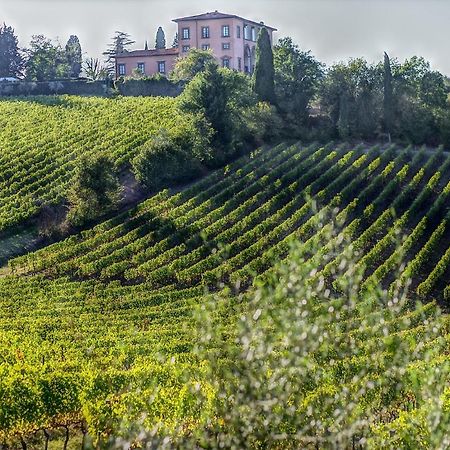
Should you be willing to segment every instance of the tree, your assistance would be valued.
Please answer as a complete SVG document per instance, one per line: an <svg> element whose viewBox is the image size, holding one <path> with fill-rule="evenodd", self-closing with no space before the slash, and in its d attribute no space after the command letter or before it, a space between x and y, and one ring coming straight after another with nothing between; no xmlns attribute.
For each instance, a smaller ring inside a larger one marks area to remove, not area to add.
<svg viewBox="0 0 450 450"><path fill-rule="evenodd" d="M391 135L393 130L394 116L394 100L393 96L392 75L390 60L388 55L385 51L384 56L384 74L383 78L384 86L383 111L383 123L385 132L389 135L389 142L391 139Z"/></svg>
<svg viewBox="0 0 450 450"><path fill-rule="evenodd" d="M0 77L20 77L22 74L24 64L22 55L21 55L18 44L18 39L12 27L7 26L4 22L0 29Z"/></svg>
<svg viewBox="0 0 450 450"><path fill-rule="evenodd" d="M183 143L179 141L176 137L170 135L167 130L162 130L161 132L141 148L139 152L132 162L133 172L138 182L144 186L149 190L155 190L170 186L176 183L189 181L199 175L201 168L200 161L187 149L183 148Z"/></svg>
<svg viewBox="0 0 450 450"><path fill-rule="evenodd" d="M217 66L216 60L211 50L205 51L193 48L190 51L186 57L178 58L173 71L170 77L173 81L179 82L180 81L189 82L199 73L203 72L208 64L214 64Z"/></svg>
<svg viewBox="0 0 450 450"><path fill-rule="evenodd" d="M51 80L68 77L70 72L70 68L67 62L66 56L64 51L59 44L54 45L51 40L42 35L34 35L31 40L30 47L27 51L26 72L26 78L35 81L42 81Z"/></svg>
<svg viewBox="0 0 450 450"><path fill-rule="evenodd" d="M89 58L84 61L83 69L85 73L87 78L92 81L101 80L108 78L108 70L106 66L102 65L98 58Z"/></svg>
<svg viewBox="0 0 450 450"><path fill-rule="evenodd" d="M156 38L155 48L158 49L165 49L166 47L166 43L165 34L162 28L163 27L159 27L157 31Z"/></svg>
<svg viewBox="0 0 450 450"><path fill-rule="evenodd" d="M67 61L68 65L69 65L70 75L71 78L79 78L82 66L82 52L80 43L78 37L74 35L71 35L68 40L65 49Z"/></svg>
<svg viewBox="0 0 450 450"><path fill-rule="evenodd" d="M351 60L347 63L337 63L328 70L321 87L321 105L329 115L332 123L341 137L372 138L377 132L382 121L382 68L378 65L369 64L361 58Z"/></svg>
<svg viewBox="0 0 450 450"><path fill-rule="evenodd" d="M121 190L114 164L106 155L99 155L97 156L83 156L77 163L68 196L70 206L67 219L73 225L79 226L98 217L116 207L120 199Z"/></svg>
<svg viewBox="0 0 450 450"><path fill-rule="evenodd" d="M254 75L254 89L261 101L265 101L274 104L276 103L274 81L275 75L273 53L269 35L267 29L263 27L260 32L258 37L256 51L256 63Z"/></svg>
<svg viewBox="0 0 450 450"><path fill-rule="evenodd" d="M173 42L172 44L172 48L177 48L179 44L179 40L178 33L177 31L174 36Z"/></svg>
<svg viewBox="0 0 450 450"><path fill-rule="evenodd" d="M310 52L301 51L298 46L294 44L291 38L287 37L279 40L274 49L275 87L278 108L285 118L296 123L305 123L308 117L308 108L317 91L324 74L322 64L315 59Z"/></svg>
<svg viewBox="0 0 450 450"><path fill-rule="evenodd" d="M129 49L127 48L136 42L131 39L129 34L121 31L116 31L114 36L112 38L112 42L108 45L108 49L102 54L107 58L105 60L106 66L110 75L115 75L115 55L126 52Z"/></svg>
<svg viewBox="0 0 450 450"><path fill-rule="evenodd" d="M203 71L198 73L186 87L181 97L181 108L186 111L197 114L202 114L213 129L215 133L212 147L220 151L225 158L226 156L223 150L230 142L232 132L231 127L230 112L228 107L229 93L223 75L219 69L216 60L207 62ZM213 155L216 162L220 162L220 155Z"/></svg>

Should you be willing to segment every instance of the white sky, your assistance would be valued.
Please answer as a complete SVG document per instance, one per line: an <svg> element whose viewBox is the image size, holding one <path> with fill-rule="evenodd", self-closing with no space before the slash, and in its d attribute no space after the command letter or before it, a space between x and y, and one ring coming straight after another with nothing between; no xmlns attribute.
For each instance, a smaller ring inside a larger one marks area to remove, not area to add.
<svg viewBox="0 0 450 450"><path fill-rule="evenodd" d="M58 38L64 45L70 34L76 34L80 39L85 56L101 56L115 30L126 31L137 41L135 48L143 48L146 38L153 47L157 28L160 24L165 29L167 45L171 45L176 26L170 21L174 18L215 10L240 15L256 21L262 21L279 29L277 36L292 36L302 49L310 49L319 60L328 64L351 57L363 56L372 61L381 60L384 49L393 57L404 58L414 55L422 55L432 63L433 67L450 76L450 59L447 54L450 41L450 0L222 0L16 0L0 0L0 21L14 27L19 37L21 46L27 46L32 34L43 34L52 38Z"/></svg>

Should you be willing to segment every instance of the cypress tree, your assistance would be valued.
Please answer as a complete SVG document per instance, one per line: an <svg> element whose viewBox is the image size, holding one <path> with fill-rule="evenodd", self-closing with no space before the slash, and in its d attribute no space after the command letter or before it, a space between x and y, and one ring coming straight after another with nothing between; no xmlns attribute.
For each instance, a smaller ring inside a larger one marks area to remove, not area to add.
<svg viewBox="0 0 450 450"><path fill-rule="evenodd" d="M82 67L82 51L81 47L80 42L77 36L71 35L66 45L65 50L66 54L67 62L69 66L70 73L70 77L75 78L79 77Z"/></svg>
<svg viewBox="0 0 450 450"><path fill-rule="evenodd" d="M164 32L162 28L163 27L159 27L157 31L156 37L156 41L155 48L158 49L165 49L166 47L165 33Z"/></svg>
<svg viewBox="0 0 450 450"><path fill-rule="evenodd" d="M177 31L174 36L173 42L172 44L172 48L177 48L179 44L179 40L178 33Z"/></svg>
<svg viewBox="0 0 450 450"><path fill-rule="evenodd" d="M390 60L388 55L385 51L384 56L384 87L383 116L384 128L389 137L389 141L391 141L391 135L393 126L394 114L393 96L392 77L392 73L391 69Z"/></svg>
<svg viewBox="0 0 450 450"><path fill-rule="evenodd" d="M253 84L254 90L260 100L275 104L276 99L275 96L274 79L275 75L273 53L269 35L267 29L263 27L260 32L258 37L256 51L256 63Z"/></svg>
<svg viewBox="0 0 450 450"><path fill-rule="evenodd" d="M340 96L339 103L339 118L337 124L339 136L342 139L347 139L350 134L350 113L349 96L347 92L343 91Z"/></svg>
<svg viewBox="0 0 450 450"><path fill-rule="evenodd" d="M24 66L24 62L18 45L18 39L12 27L7 26L3 23L0 27L0 77L17 77L21 75Z"/></svg>

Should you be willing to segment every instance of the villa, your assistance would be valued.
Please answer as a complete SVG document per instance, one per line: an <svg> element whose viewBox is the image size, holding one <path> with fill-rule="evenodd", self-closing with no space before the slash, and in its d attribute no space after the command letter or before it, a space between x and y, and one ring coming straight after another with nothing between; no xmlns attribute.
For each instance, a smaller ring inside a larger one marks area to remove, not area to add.
<svg viewBox="0 0 450 450"><path fill-rule="evenodd" d="M276 29L266 25L262 22L256 22L237 16L216 11L203 14L174 19L178 26L178 47L173 48L129 51L116 55L116 77L130 76L135 69L148 76L159 74L166 75L172 71L177 58L187 54L191 48L206 50L211 49L221 66L250 74L254 72L255 60L255 50L257 38L260 30L264 26L268 31L272 43L273 41L273 33Z"/></svg>

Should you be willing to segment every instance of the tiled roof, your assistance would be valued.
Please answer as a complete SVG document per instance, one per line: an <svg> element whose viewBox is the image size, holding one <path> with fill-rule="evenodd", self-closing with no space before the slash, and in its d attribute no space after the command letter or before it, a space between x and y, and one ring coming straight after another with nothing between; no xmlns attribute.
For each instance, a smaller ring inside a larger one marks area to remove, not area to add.
<svg viewBox="0 0 450 450"><path fill-rule="evenodd" d="M127 51L116 55L116 57L124 58L125 57L137 57L156 56L179 55L179 48L169 48L167 49L159 49L143 50Z"/></svg>
<svg viewBox="0 0 450 450"><path fill-rule="evenodd" d="M207 20L220 19L235 18L254 24L258 25L262 25L268 29L275 31L278 31L274 28L266 25L262 22L259 23L251 20L246 19L242 17L235 15L222 13L218 11L209 12L202 14L190 16L174 19L173 22L179 22L193 20Z"/></svg>

